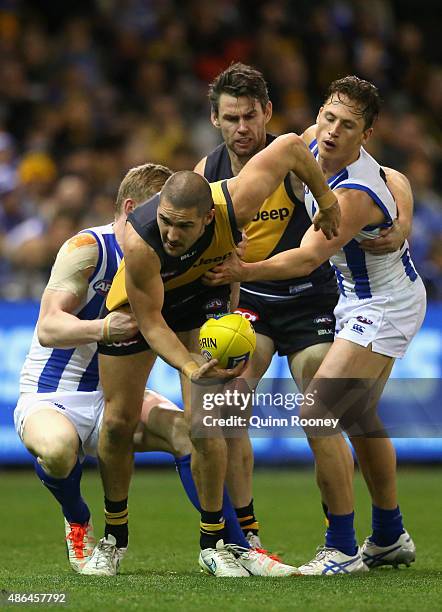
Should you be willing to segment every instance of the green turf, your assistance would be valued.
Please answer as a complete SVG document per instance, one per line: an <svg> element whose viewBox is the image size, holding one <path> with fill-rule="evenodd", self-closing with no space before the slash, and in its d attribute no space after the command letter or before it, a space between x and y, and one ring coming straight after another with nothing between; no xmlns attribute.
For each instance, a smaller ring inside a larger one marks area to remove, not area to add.
<svg viewBox="0 0 442 612"><path fill-rule="evenodd" d="M158 471L138 471L134 478L130 501L131 545L119 576L115 578L82 577L71 572L65 558L61 515L55 503L33 474L26 472L4 472L0 474L1 492L0 589L22 592L66 592L70 609L77 611L116 610L242 611L287 610L369 611L442 610L442 549L440 543L440 518L442 514L442 469L400 470L399 487L402 511L418 548L418 561L409 569L379 569L363 575L331 578L251 579L217 579L200 575L197 564L198 545L198 516L186 500L172 469ZM283 555L287 562L298 564L311 558L323 535L323 519L311 469L303 471L257 471L255 481L255 503L265 544ZM100 485L95 471L88 471L84 477L83 489L95 517L96 534L100 535L102 524L102 499ZM370 503L362 482L356 478L357 509L356 527L360 542L370 531ZM49 609L39 604L36 609Z"/></svg>

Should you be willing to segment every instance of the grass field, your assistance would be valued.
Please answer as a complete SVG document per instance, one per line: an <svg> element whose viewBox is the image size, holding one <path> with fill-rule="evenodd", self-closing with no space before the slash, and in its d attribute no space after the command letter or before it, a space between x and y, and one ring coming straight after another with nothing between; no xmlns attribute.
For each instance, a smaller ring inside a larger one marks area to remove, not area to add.
<svg viewBox="0 0 442 612"><path fill-rule="evenodd" d="M159 471L138 471L134 478L130 501L130 549L117 578L82 577L70 571L64 551L62 518L58 506L32 473L7 471L0 474L1 489L0 590L23 592L67 592L68 609L78 611L113 610L246 611L323 610L338 611L381 611L442 610L442 555L440 522L442 514L442 469L402 469L399 475L401 507L407 526L418 546L418 559L410 569L379 569L360 576L277 579L217 579L201 575L197 566L198 542L198 516L186 500L172 468ZM312 558L316 545L322 543L323 521L312 470L257 471L255 481L255 504L261 524L264 543L273 550L281 553L287 562L298 564ZM93 469L84 475L83 490L95 517L96 535L102 535L102 493L97 475ZM370 532L370 502L361 479L356 478L357 510L356 526L359 542ZM49 606L33 605L40 610Z"/></svg>

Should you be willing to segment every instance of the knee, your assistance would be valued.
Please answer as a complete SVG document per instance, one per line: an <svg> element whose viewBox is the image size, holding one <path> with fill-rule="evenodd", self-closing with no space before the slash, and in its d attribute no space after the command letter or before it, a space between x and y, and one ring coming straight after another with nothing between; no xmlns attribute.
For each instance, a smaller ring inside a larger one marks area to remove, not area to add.
<svg viewBox="0 0 442 612"><path fill-rule="evenodd" d="M122 442L131 441L139 419L133 419L128 415L127 417L122 415L113 414L110 411L107 415L105 412L101 429L101 435L106 437L112 444L117 445Z"/></svg>
<svg viewBox="0 0 442 612"><path fill-rule="evenodd" d="M192 445L189 432L189 426L182 413L177 412L172 421L170 432L170 445L173 450L174 456L182 456L190 454L192 449Z"/></svg>
<svg viewBox="0 0 442 612"><path fill-rule="evenodd" d="M77 462L78 454L78 439L74 440L70 437L58 436L55 440L48 437L41 441L40 450L38 453L38 460L47 474L55 478L66 478L70 473Z"/></svg>

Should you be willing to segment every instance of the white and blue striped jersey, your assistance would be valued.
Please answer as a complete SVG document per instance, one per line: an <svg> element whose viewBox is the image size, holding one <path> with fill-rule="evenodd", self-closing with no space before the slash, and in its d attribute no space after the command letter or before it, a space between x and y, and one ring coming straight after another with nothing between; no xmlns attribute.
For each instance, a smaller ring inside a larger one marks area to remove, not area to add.
<svg viewBox="0 0 442 612"><path fill-rule="evenodd" d="M45 393L59 391L95 391L99 387L97 344L93 343L69 349L51 348L42 347L38 340L37 326L34 331L31 347L22 369L20 379L20 392ZM84 320L93 320L99 318L103 308L106 297L123 255L116 239L112 224L91 228L82 231L94 235L98 245L98 259L95 270L89 279L89 286L84 303L73 314Z"/></svg>
<svg viewBox="0 0 442 612"><path fill-rule="evenodd" d="M373 255L362 250L359 245L362 240L376 238L381 228L391 226L397 215L397 207L393 197L386 184L385 174L382 168L362 147L357 160L328 179L328 184L332 190L339 188L356 189L367 193L384 213L386 221L378 226L366 226L347 244L330 259L336 275L340 292L344 296L360 299L365 299L377 295L387 296L396 290L410 287L416 280L418 276L410 257L408 242L406 240L398 251L382 255ZM307 212L312 220L319 207L310 191L305 186L305 203ZM317 141L313 140L310 146L313 154L318 157Z"/></svg>

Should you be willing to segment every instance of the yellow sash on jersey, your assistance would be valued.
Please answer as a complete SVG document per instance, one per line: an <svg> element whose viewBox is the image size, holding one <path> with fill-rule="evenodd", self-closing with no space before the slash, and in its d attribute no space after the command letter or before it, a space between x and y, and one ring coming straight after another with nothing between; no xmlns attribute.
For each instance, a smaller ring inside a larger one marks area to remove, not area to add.
<svg viewBox="0 0 442 612"><path fill-rule="evenodd" d="M248 240L247 246L244 258L245 262L255 262L264 260L271 254L283 235L294 212L295 204L290 198L287 193L284 183L281 183L274 193L270 197L266 199L255 218L245 228Z"/></svg>
<svg viewBox="0 0 442 612"><path fill-rule="evenodd" d="M208 270L212 268L229 256L235 248L235 244L229 219L227 204L221 185L222 181L210 184L215 207L215 228L212 240L206 250L202 253L191 267L178 276L164 283L165 292L191 283L201 277ZM106 307L110 312L128 303L125 281L125 263L123 259L114 278L106 300Z"/></svg>

